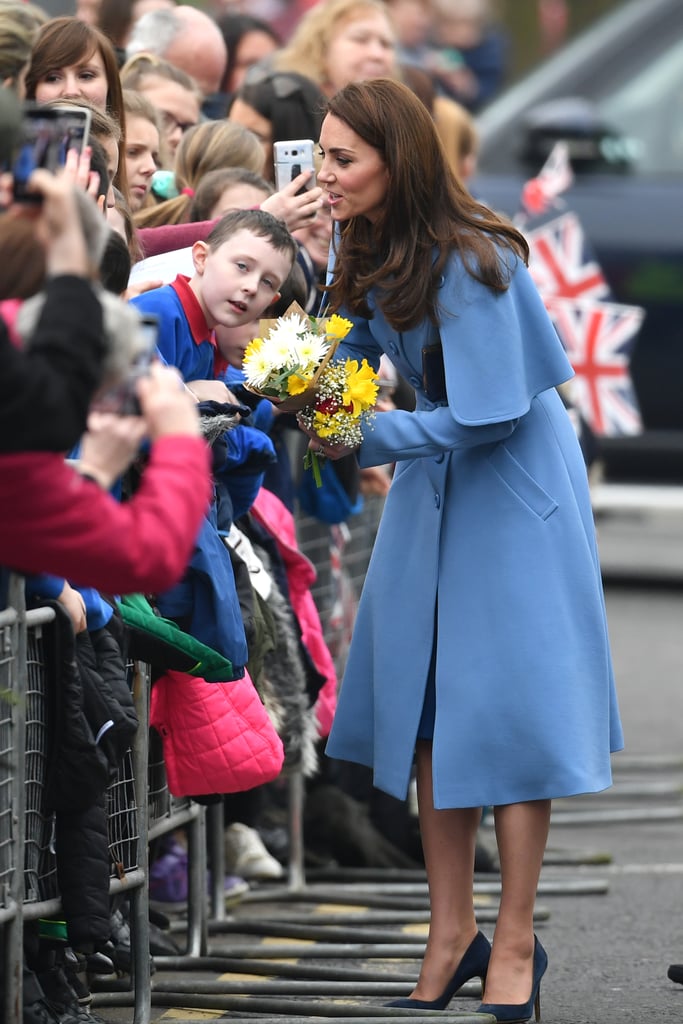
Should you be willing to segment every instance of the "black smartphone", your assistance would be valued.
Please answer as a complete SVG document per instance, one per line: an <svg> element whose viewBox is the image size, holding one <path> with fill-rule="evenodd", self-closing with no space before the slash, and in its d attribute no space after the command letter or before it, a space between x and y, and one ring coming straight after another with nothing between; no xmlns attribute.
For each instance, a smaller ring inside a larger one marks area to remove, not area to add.
<svg viewBox="0 0 683 1024"><path fill-rule="evenodd" d="M98 411L111 412L121 415L140 415L141 411L136 391L137 381L148 373L151 364L157 356L157 345L159 329L158 319L154 314L140 313L140 327L143 341L131 362L124 377L117 385L103 388L93 401L90 407Z"/></svg>
<svg viewBox="0 0 683 1024"><path fill-rule="evenodd" d="M80 153L87 143L90 130L91 113L88 109L66 104L52 107L26 103L23 109L19 137L12 166L14 201L25 203L38 203L42 200L39 194L28 191L27 184L32 173L40 167L53 173L64 165L68 151L75 148Z"/></svg>
<svg viewBox="0 0 683 1024"><path fill-rule="evenodd" d="M446 401L447 397L442 345L438 342L422 348L422 367L423 389L426 396L432 402Z"/></svg>

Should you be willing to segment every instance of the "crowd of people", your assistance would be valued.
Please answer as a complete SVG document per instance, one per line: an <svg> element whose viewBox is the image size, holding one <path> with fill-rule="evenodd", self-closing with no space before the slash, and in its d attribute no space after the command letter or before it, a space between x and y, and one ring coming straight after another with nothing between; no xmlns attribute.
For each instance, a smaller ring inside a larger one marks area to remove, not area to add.
<svg viewBox="0 0 683 1024"><path fill-rule="evenodd" d="M478 975L486 986L480 1010L502 1021L528 1020L537 1004L548 957L533 933L533 907L553 799L610 785L609 753L621 740L584 463L557 388L572 372L526 269L527 242L512 226L477 202L468 190L478 151L474 114L500 89L506 74L506 43L487 0L319 0L248 13L218 5L209 13L173 0L81 0L75 14L50 18L37 4L0 0L0 129L3 166L11 168L25 103L87 109L91 131L83 150L70 149L58 173L38 166L28 181L30 203L14 198L11 170L0 181L0 251L6 271L0 284L0 497L0 597L5 605L10 572L24 575L27 603L55 609L55 649L71 669L47 674L57 693L45 811L52 816L66 930L61 944L26 929L24 1024L95 1022L86 979L92 957L117 962L118 907L110 904L104 791L136 729L128 665L137 657L152 665L152 722L180 714L188 693L218 685L234 703L256 690L273 731L268 767L241 770L238 793L219 783L238 744L183 769L183 793L226 807L227 898L284 870L257 830L267 774L280 781L293 769L313 780L329 760L364 765L376 789L402 802L416 776L421 842L432 902L430 933L419 981L404 1007L443 1009L466 981ZM284 315L294 302L307 313L339 312L355 325L338 352L370 362L392 384L358 450L331 444L245 387L242 356L264 320ZM365 492L387 500L341 686L311 591L314 575L297 542L295 517L303 486L298 458L307 447L327 457L325 522L342 521ZM483 807L493 807L503 888L493 945L476 928L471 898L476 838ZM187 854L179 833L153 848L149 893L163 904L187 893ZM296 138L314 140L318 165L277 188L272 146ZM177 758L170 730L159 729L165 759Z"/></svg>

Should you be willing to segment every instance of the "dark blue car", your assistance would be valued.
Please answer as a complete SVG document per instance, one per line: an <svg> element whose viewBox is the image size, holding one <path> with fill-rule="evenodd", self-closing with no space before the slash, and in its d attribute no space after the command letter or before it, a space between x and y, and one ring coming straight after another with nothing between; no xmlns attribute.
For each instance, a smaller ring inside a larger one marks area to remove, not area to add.
<svg viewBox="0 0 683 1024"><path fill-rule="evenodd" d="M644 424L641 436L600 439L599 448L607 480L683 481L683 0L633 0L606 17L489 106L478 119L481 142L479 170L472 190L490 207L514 216L519 210L522 184L538 172L557 139L567 139L575 177L573 186L564 196L569 208L576 211L617 302L642 306L647 311L631 360L631 372Z"/></svg>

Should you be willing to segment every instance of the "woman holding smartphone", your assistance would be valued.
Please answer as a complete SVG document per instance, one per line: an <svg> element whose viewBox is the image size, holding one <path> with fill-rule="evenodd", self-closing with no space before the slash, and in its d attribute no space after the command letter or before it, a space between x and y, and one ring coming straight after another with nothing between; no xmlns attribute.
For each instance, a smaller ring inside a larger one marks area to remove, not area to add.
<svg viewBox="0 0 683 1024"><path fill-rule="evenodd" d="M533 910L554 798L601 790L611 785L610 752L623 746L584 459L556 386L572 376L572 369L525 265L528 252L525 240L513 227L473 199L450 171L429 112L408 88L389 78L346 85L329 100L320 135L322 166L317 172L337 228L329 290L330 307L356 323L337 354L377 364L384 353L416 390L416 409L383 411L366 429L357 454L361 466L397 464L364 585L327 755L373 767L375 786L403 800L416 761L420 826L431 901L430 931L421 971L412 996L390 1004L417 1009L443 1009L467 980L486 979L480 1011L508 1023L539 1017L540 984L549 959L534 933ZM483 806L493 806L503 889L492 944L477 928L472 893L475 840ZM335 459L349 451L313 437L311 447Z"/></svg>

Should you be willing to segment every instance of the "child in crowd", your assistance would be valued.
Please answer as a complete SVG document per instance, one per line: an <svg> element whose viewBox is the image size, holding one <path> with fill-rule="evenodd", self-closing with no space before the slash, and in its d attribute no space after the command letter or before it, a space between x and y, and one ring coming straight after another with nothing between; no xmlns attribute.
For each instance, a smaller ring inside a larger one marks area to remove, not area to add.
<svg viewBox="0 0 683 1024"><path fill-rule="evenodd" d="M235 327L258 319L279 297L279 289L288 277L296 256L297 245L282 222L262 210L239 210L228 214L219 221L204 241L196 241L192 248L194 271L193 276L178 275L172 283L146 293L131 301L141 312L154 314L159 320L158 348L165 361L177 367L186 381L213 380L224 367L224 362L217 352L214 331L215 326Z"/></svg>
<svg viewBox="0 0 683 1024"><path fill-rule="evenodd" d="M237 209L258 208L275 190L262 176L247 168L239 167L226 167L207 172L197 186L190 211L191 222L207 221L219 218L227 213Z"/></svg>
<svg viewBox="0 0 683 1024"><path fill-rule="evenodd" d="M143 94L130 90L123 90L123 98L126 115L126 140L123 155L125 160L129 192L128 193L131 210L135 213L149 202L153 174L162 164L162 138L159 118L153 105Z"/></svg>

